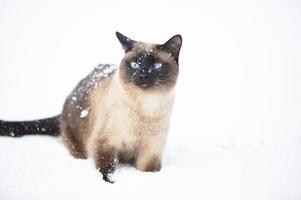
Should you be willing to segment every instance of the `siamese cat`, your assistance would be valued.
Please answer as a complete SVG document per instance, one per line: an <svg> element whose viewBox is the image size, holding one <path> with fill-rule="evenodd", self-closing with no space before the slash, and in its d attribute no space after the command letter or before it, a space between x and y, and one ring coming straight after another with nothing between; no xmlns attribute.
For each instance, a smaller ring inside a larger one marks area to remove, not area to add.
<svg viewBox="0 0 301 200"><path fill-rule="evenodd" d="M81 81L67 98L61 114L55 117L41 120L21 122L14 122L0 121L0 135L15 137L34 134L55 136L61 135L63 142L74 157L84 159L88 157L93 158L96 167L102 174L105 181L113 183L112 176L118 162L129 163L135 166L138 170L155 172L161 169L161 158L168 131L174 98L175 87L179 71L178 60L183 38L179 35L175 35L164 44L153 44L135 41L116 31L117 37L123 47L125 54L118 68L113 65L99 65L86 77Z"/></svg>

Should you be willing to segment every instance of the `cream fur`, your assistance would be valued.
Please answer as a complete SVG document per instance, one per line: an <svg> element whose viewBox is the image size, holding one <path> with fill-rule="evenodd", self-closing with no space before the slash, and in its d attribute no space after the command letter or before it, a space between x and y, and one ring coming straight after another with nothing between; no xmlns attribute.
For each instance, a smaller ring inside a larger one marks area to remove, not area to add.
<svg viewBox="0 0 301 200"><path fill-rule="evenodd" d="M102 88L100 88L91 95L91 103L94 107L95 112L93 113L94 121L91 135L90 136L86 145L89 156L93 156L95 150L97 149L98 141L105 139L108 145L112 146L122 152L131 152L137 154L137 169L144 170L148 162L155 157L161 160L161 154L165 143L168 130L169 122L173 101L174 94L173 89L169 92L153 92L149 94L137 88L133 88L128 91L124 89L120 80L119 72L116 72L111 80L107 88L107 91Z"/></svg>

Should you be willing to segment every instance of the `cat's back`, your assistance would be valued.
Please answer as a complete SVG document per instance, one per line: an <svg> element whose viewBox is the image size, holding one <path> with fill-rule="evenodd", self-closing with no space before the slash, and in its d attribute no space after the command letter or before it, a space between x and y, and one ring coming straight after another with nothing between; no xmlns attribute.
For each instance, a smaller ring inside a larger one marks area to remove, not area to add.
<svg viewBox="0 0 301 200"><path fill-rule="evenodd" d="M80 82L70 95L71 97L75 96L81 99L87 99L90 93L94 90L99 88L103 88L106 84L106 82L110 81L112 76L114 73L116 69L116 65L106 64L100 64L97 66L82 80Z"/></svg>
<svg viewBox="0 0 301 200"><path fill-rule="evenodd" d="M62 114L60 118L60 127L63 140L66 145L70 150L73 156L80 158L84 158L87 156L85 150L85 145L87 138L88 138L93 127L93 124L95 120L96 105L99 104L101 98L106 97L111 84L113 75L115 74L116 66L107 64L106 65L100 64L93 69L85 78L80 81L71 93L67 98L64 105ZM95 99L95 94L98 93L97 99Z"/></svg>
<svg viewBox="0 0 301 200"><path fill-rule="evenodd" d="M63 110L63 118L68 119L72 121L76 120L85 121L84 119L89 117L89 113L93 111L93 106L91 103L100 99L94 99L95 97L94 93L98 92L98 98L103 98L108 89L110 85L112 80L113 74L115 74L116 69L116 65L108 64L100 64L94 68L85 78L80 81L67 98Z"/></svg>
<svg viewBox="0 0 301 200"><path fill-rule="evenodd" d="M73 104L72 101L77 102L83 102L88 100L90 94L95 91L93 90L105 89L104 86L106 86L110 80L116 69L116 65L108 64L100 64L94 68L85 78L81 80L68 97L66 102L67 104L69 103Z"/></svg>

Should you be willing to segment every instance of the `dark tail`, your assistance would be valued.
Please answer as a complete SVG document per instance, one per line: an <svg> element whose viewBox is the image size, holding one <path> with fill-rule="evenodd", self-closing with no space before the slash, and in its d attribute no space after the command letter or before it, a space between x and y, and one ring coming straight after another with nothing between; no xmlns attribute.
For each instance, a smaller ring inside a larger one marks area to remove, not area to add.
<svg viewBox="0 0 301 200"><path fill-rule="evenodd" d="M0 120L0 136L21 137L21 136L30 135L43 135L58 136L60 132L59 124L59 120L60 116L55 116L55 117L44 119L31 121L17 122L18 121L13 122L9 121L4 121Z"/></svg>

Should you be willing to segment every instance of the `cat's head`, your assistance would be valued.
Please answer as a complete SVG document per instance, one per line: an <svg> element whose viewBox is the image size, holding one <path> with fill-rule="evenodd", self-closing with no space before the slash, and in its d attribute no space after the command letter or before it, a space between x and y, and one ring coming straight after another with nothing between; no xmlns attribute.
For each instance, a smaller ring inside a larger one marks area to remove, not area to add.
<svg viewBox="0 0 301 200"><path fill-rule="evenodd" d="M125 55L121 62L119 70L120 75L121 79L126 86L131 87L137 87L143 90L158 90L168 90L174 87L176 83L178 75L179 69L178 63L179 55L182 43L182 38L180 35L176 35L171 38L163 44L153 44L135 41L125 36L118 32L116 32L117 37L123 47L125 51Z"/></svg>

